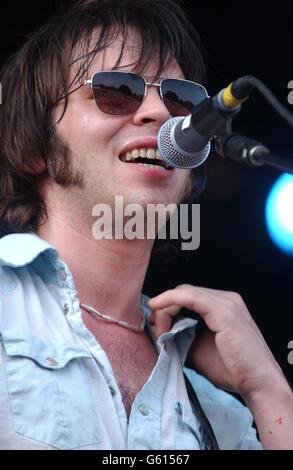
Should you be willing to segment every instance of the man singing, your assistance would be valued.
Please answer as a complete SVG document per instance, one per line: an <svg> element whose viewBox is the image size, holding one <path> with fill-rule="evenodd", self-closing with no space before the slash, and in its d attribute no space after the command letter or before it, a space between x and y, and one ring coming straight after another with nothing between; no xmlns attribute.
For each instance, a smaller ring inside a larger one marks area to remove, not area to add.
<svg viewBox="0 0 293 470"><path fill-rule="evenodd" d="M293 449L293 399L291 390L240 296L235 293L184 285L163 293L149 302L142 289L154 244L154 239L118 237L97 237L93 230L93 209L99 203L115 212L115 195L123 196L124 205L139 204L146 216L149 204L177 205L188 199L192 186L200 183L189 170L172 169L163 162L157 149L158 130L170 117L186 115L207 96L203 85L204 67L195 32L174 0L80 0L35 32L21 49L6 64L1 74L3 102L0 110L1 160L0 185L0 218L4 236L0 241L0 328L1 350L0 377L0 449ZM182 307L198 313L206 325L206 331L199 336L196 319L182 316ZM243 397L246 407L221 389L237 392ZM254 418L260 442L252 425ZM123 227L130 218L125 215Z"/></svg>

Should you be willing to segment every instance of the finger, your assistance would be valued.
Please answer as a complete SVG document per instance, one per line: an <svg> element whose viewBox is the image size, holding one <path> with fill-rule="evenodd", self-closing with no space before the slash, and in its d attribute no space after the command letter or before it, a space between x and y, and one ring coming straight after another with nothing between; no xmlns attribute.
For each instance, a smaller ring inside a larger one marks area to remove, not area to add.
<svg viewBox="0 0 293 470"><path fill-rule="evenodd" d="M194 286L190 286L188 285L180 288L166 291L150 301L149 304L151 308L158 310L166 308L172 305L176 305L178 307L184 307L194 311L202 317L209 328L214 332L221 331L223 327L224 316L230 313L227 305L220 303L218 297L202 291L201 289Z"/></svg>
<svg viewBox="0 0 293 470"><path fill-rule="evenodd" d="M156 309L166 308L168 306L172 304L178 305L180 301L182 306L191 309L195 309L198 307L202 307L198 313L205 315L205 307L210 306L215 306L218 308L222 307L225 308L230 309L234 306L240 307L244 310L246 307L240 295L234 292L219 291L190 285L181 285L173 289L168 290L151 299L149 302L149 307Z"/></svg>
<svg viewBox="0 0 293 470"><path fill-rule="evenodd" d="M213 289L186 284L181 284L183 285L179 285L174 289L170 289L154 297L150 300L150 304L154 300L161 297L161 296L167 292L175 291L180 290L184 290L184 291L192 289L193 291L197 290L196 291L201 294L206 295L213 297L219 301L219 300L223 302L228 301L241 301L242 299L240 295L236 292L228 291L223 290Z"/></svg>
<svg viewBox="0 0 293 470"><path fill-rule="evenodd" d="M180 307L173 305L167 307L166 308L153 310L153 311L149 318L149 322L152 324L154 324L160 316L164 315L168 315L171 317L172 317L176 316L181 309Z"/></svg>
<svg viewBox="0 0 293 470"><path fill-rule="evenodd" d="M172 324L172 320L173 316L165 312L172 310L169 308L160 310L153 312L153 321L155 333L156 337L159 338L162 334L170 331ZM176 307L177 311L181 309L177 307Z"/></svg>
<svg viewBox="0 0 293 470"><path fill-rule="evenodd" d="M150 298L149 305L150 307L157 310L170 307L172 305L184 307L188 308L193 309L194 305L194 297L199 294L199 290L194 286L189 285L179 286L175 289L171 289L166 291L151 299Z"/></svg>

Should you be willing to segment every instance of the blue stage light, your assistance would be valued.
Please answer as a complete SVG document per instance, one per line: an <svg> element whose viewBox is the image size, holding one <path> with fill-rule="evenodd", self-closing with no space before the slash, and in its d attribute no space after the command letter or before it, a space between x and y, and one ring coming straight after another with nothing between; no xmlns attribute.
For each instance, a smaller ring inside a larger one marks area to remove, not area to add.
<svg viewBox="0 0 293 470"><path fill-rule="evenodd" d="M274 185L268 197L266 205L266 221L269 234L271 238L277 247L289 255L293 256L293 175L283 174Z"/></svg>

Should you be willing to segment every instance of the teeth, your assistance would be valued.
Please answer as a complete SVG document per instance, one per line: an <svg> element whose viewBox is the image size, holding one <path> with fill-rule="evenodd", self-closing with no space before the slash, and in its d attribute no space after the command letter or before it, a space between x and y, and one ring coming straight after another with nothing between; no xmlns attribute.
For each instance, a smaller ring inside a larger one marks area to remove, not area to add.
<svg viewBox="0 0 293 470"><path fill-rule="evenodd" d="M130 162L135 160L139 158L139 157L144 158L146 158L152 160L159 160L162 162L161 165L155 165L143 163L139 162L139 164L153 168L165 170L163 169L170 169L162 158L158 149L150 148L137 148L132 150L132 151L120 156L120 160L124 162Z"/></svg>
<svg viewBox="0 0 293 470"><path fill-rule="evenodd" d="M139 158L140 154L140 153L138 149L134 149L131 153L132 154L132 158L135 159Z"/></svg>
<svg viewBox="0 0 293 470"><path fill-rule="evenodd" d="M147 155L146 153L148 159L156 159L156 150L154 149L148 149L147 151Z"/></svg>
<svg viewBox="0 0 293 470"><path fill-rule="evenodd" d="M147 164L143 163L139 163L137 164L145 167L154 169L159 170L165 171L165 169L166 168L155 165Z"/></svg>
<svg viewBox="0 0 293 470"><path fill-rule="evenodd" d="M151 160L157 159L162 161L159 151L153 148L143 148L139 149L135 149L130 152L128 152L124 155L121 156L122 161L132 161L140 157L143 158L153 159Z"/></svg>

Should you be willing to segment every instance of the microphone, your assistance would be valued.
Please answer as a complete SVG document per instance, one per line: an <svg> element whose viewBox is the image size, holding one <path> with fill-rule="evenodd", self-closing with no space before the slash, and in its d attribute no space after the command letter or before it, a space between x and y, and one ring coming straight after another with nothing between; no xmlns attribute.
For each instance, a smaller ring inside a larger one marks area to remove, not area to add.
<svg viewBox="0 0 293 470"><path fill-rule="evenodd" d="M223 132L223 127L231 117L240 111L242 103L247 100L254 86L252 78L255 77L245 76L233 82L226 88L217 93L214 97L209 97L196 106L192 113L186 117L175 117L168 120L161 126L158 136L158 147L161 157L167 164L176 168L188 169L195 168L204 163L210 153L211 145L211 140L219 131Z"/></svg>

